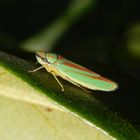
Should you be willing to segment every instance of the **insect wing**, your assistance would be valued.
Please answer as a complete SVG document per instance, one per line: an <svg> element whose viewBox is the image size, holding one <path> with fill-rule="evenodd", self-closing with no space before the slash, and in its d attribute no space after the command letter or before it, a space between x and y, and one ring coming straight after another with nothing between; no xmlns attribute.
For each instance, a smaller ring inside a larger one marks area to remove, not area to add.
<svg viewBox="0 0 140 140"><path fill-rule="evenodd" d="M64 57L59 56L59 58L56 64L56 67L59 71L61 73L67 77L68 79L66 80L69 80L70 78L71 81L76 83L84 87L95 90L110 91L112 91L116 89L117 88L117 84L114 82L108 79L103 77L96 73L90 70L79 65L68 60L63 58Z"/></svg>

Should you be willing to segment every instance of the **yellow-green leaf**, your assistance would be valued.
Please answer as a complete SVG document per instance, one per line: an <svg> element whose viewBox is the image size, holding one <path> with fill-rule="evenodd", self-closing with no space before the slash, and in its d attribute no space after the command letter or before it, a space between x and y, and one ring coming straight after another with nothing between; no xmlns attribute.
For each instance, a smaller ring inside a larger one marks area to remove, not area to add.
<svg viewBox="0 0 140 140"><path fill-rule="evenodd" d="M47 140L45 139L54 140L93 140L113 140L111 139L126 140L139 139L140 137L139 133L136 130L129 122L123 119L115 113L113 112L105 105L100 101L94 97L94 91L91 95L86 93L80 89L69 83L65 81L63 81L64 86L66 90L62 92L60 87L53 77L44 70L41 70L35 73L28 73L28 70L34 69L34 65L31 63L8 54L0 52L0 125L0 135L1 139L6 140L26 140L30 139L39 140Z"/></svg>

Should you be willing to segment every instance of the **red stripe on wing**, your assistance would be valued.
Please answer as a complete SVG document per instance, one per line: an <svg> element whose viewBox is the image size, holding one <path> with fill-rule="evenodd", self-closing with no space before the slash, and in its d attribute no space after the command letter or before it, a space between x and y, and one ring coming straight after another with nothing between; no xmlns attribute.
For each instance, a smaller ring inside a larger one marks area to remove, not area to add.
<svg viewBox="0 0 140 140"><path fill-rule="evenodd" d="M114 83L114 82L110 80L99 75L98 76L94 76L82 73L81 72L73 71L73 72L84 76L87 77L99 80L104 81L110 83Z"/></svg>
<svg viewBox="0 0 140 140"><path fill-rule="evenodd" d="M91 73L98 75L98 74L88 69L73 63L71 63L67 61L65 62L63 62L63 64L70 67L75 68L79 70Z"/></svg>
<svg viewBox="0 0 140 140"><path fill-rule="evenodd" d="M108 79L101 76L98 77L94 76L90 76L89 74L89 77L103 81L110 83L114 83L114 82Z"/></svg>
<svg viewBox="0 0 140 140"><path fill-rule="evenodd" d="M68 61L64 61L63 64L70 67L78 69L82 71L84 71L95 74L98 76L94 76L90 75L75 71L72 71L79 74L85 76L95 79L101 80L109 83L114 83L114 82L108 79L103 77L96 73L88 69L78 65L74 63L72 63ZM59 60L63 60L64 58L60 55L58 56Z"/></svg>

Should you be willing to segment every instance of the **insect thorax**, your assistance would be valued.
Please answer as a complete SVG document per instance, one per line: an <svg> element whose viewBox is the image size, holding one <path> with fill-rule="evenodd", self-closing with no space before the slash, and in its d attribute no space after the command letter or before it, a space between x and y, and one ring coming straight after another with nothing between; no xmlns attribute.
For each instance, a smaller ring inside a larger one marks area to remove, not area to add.
<svg viewBox="0 0 140 140"><path fill-rule="evenodd" d="M58 58L57 54L51 53L46 53L46 58L47 62L49 62L51 64L55 63L58 59Z"/></svg>

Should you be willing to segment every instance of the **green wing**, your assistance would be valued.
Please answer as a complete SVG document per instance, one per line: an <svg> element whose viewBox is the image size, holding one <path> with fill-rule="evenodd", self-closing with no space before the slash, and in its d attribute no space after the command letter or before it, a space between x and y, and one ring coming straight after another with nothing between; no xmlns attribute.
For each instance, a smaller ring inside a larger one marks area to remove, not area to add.
<svg viewBox="0 0 140 140"><path fill-rule="evenodd" d="M117 84L110 80L101 76L98 74L90 70L79 65L61 57L61 59L58 59L57 63L55 65L59 72L66 76L68 81L71 80L71 81L76 83L80 85L89 89L96 90L108 91L112 91L116 89L117 88Z"/></svg>

